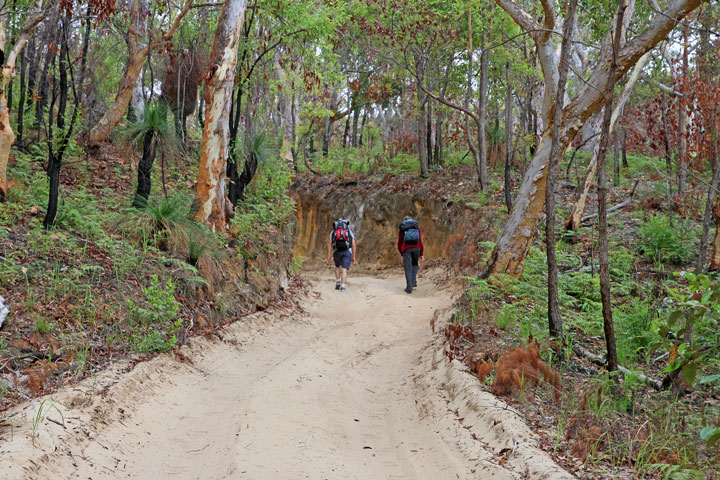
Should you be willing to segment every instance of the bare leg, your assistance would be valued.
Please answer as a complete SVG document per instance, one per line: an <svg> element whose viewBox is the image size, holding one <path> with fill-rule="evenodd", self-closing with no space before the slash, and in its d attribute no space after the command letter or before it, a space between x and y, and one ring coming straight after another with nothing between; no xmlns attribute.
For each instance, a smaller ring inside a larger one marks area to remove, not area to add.
<svg viewBox="0 0 720 480"><path fill-rule="evenodd" d="M341 280L342 284L345 284L346 282L347 274L347 270L343 268L342 267Z"/></svg>

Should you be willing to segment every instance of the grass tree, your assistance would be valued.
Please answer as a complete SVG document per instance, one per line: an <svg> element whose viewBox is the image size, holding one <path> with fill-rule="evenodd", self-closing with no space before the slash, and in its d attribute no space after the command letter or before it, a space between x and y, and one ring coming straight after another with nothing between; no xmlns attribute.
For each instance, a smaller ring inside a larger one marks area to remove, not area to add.
<svg viewBox="0 0 720 480"><path fill-rule="evenodd" d="M250 184L259 166L269 161L271 157L277 154L277 149L273 144L271 138L263 134L256 134L246 140L243 146L238 145L235 149L242 150L234 155L234 168L229 170L230 174L229 197L235 207L239 201L243 200L245 188ZM243 161L243 167L241 173L238 175L239 170L237 165L240 159Z"/></svg>
<svg viewBox="0 0 720 480"><path fill-rule="evenodd" d="M136 123L132 123L126 128L125 135L132 143L142 149L142 155L138 163L137 189L132 204L135 208L146 208L152 185L151 174L155 158L158 151L162 155L178 153L182 148L174 127L168 120L168 107L164 101L157 101L146 105L142 119Z"/></svg>

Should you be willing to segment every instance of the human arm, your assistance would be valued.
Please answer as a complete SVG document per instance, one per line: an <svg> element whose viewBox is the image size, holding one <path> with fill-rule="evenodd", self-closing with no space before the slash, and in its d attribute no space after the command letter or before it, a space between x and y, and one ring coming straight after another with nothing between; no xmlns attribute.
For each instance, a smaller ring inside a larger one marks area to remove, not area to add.
<svg viewBox="0 0 720 480"><path fill-rule="evenodd" d="M353 236L352 243L352 256L351 263L355 263L356 261L356 253L357 249L355 239Z"/></svg>
<svg viewBox="0 0 720 480"><path fill-rule="evenodd" d="M421 260L424 259L424 248L422 240L422 235L420 229L418 228L419 237L418 246L420 250L420 256Z"/></svg>
<svg viewBox="0 0 720 480"><path fill-rule="evenodd" d="M398 231L398 239L397 244L398 250L402 255L403 236L403 235L402 231Z"/></svg>
<svg viewBox="0 0 720 480"><path fill-rule="evenodd" d="M328 262L331 263L332 263L332 240L331 235L328 239Z"/></svg>

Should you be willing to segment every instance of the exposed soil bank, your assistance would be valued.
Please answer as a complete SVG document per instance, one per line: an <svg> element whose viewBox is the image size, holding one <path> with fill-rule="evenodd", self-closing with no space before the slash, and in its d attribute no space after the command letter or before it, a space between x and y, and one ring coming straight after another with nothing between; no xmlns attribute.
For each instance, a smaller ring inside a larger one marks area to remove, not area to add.
<svg viewBox="0 0 720 480"><path fill-rule="evenodd" d="M128 364L121 364L80 385L8 412L13 429L3 428L0 446L0 470L7 479L93 478L266 479L307 478L349 479L405 478L410 479L572 479L537 448L532 434L513 410L487 392L456 363L449 363L442 354L442 336L431 334L430 320L443 327L457 293L439 272L422 271L418 288L411 296L403 293L400 273L377 277L352 277L347 293L335 292L332 279L324 275L317 280L313 294L304 301L305 316L288 311L262 312L225 328L222 343L197 338L180 350L184 362L165 354L122 374ZM34 430L32 418L41 418ZM36 446L32 446L33 430L36 435Z"/></svg>
<svg viewBox="0 0 720 480"><path fill-rule="evenodd" d="M365 264L396 265L399 257L396 247L398 225L407 213L420 221L426 259L445 259L450 265L464 269L477 269L479 260L478 241L494 241L498 223L505 215L482 204L477 185L471 181L454 181L441 177L422 182L416 177L377 177L357 176L343 180L332 177L304 176L296 179L291 188L297 204L297 223L294 252L313 262L325 259L327 255L327 242L333 220L340 217L349 219L357 240L359 261Z"/></svg>

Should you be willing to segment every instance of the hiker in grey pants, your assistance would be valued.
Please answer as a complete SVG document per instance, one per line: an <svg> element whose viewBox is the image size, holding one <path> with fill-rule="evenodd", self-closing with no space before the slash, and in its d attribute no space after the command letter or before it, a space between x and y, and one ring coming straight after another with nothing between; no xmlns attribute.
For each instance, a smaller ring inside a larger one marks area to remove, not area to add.
<svg viewBox="0 0 720 480"><path fill-rule="evenodd" d="M405 293L411 294L414 287L417 287L417 274L419 267L419 261L424 260L424 249L422 241L422 236L418 224L414 220L409 217L405 217L399 228L398 241L398 249L403 258L403 264L406 281ZM407 242L406 231L410 229L417 229L417 240L413 239L412 243Z"/></svg>

